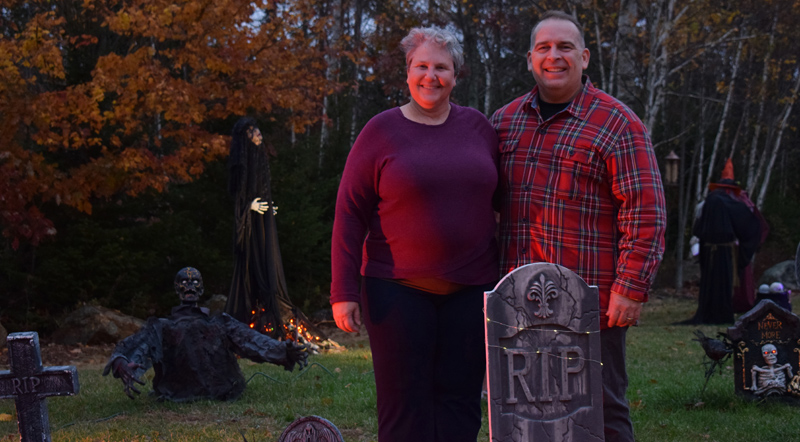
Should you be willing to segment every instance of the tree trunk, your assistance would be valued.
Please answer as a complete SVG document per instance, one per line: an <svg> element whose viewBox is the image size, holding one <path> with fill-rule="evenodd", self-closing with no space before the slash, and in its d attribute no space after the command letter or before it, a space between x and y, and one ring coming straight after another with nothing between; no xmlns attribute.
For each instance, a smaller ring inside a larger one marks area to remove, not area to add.
<svg viewBox="0 0 800 442"><path fill-rule="evenodd" d="M340 39L342 27L342 0L332 0L331 9L332 25L325 41L322 43L327 50L325 57L326 63L326 76L327 84L332 84L335 73L339 68L338 59L331 49L332 45ZM319 170L323 167L325 156L325 151L329 136L329 120L328 115L329 95L326 91L323 96L321 126L318 164Z"/></svg>
<svg viewBox="0 0 800 442"><path fill-rule="evenodd" d="M617 23L617 28L615 32L611 50L611 61L609 69L609 78L607 88L608 93L614 96L618 96L618 92L616 90L617 75L620 46L622 30L630 28L624 20L628 18L628 14L623 13L625 10L626 0L620 0Z"/></svg>
<svg viewBox="0 0 800 442"><path fill-rule="evenodd" d="M649 16L654 20L650 41L650 63L648 67L647 80L648 96L645 105L645 123L649 131L652 131L655 122L664 102L664 94L668 76L673 72L668 69L669 57L669 51L667 47L667 41L672 32L676 20L685 13L686 7L676 16L674 12L676 0L663 0L653 4L651 11L655 12Z"/></svg>
<svg viewBox="0 0 800 442"><path fill-rule="evenodd" d="M355 60L353 68L353 82L356 86L353 92L351 111L349 146L353 145L356 138L359 113L359 105L360 89L358 86L361 81L361 67L359 62ZM362 38L361 28L364 9L362 5L362 0L354 0L355 12L354 10L353 41L353 47L360 49Z"/></svg>
<svg viewBox="0 0 800 442"><path fill-rule="evenodd" d="M684 281L683 265L684 259L684 250L686 227L688 209L685 205L686 196L685 191L690 183L686 183L686 178L690 178L689 174L685 173L686 143L685 136L681 142L680 151L680 157L684 159L679 165L678 184L678 223L675 256L676 269L675 270L675 286L676 294L681 294L683 289ZM682 132L686 132L687 118L686 99L682 100L681 125Z"/></svg>
<svg viewBox="0 0 800 442"><path fill-rule="evenodd" d="M797 75L791 97L785 107L784 113L780 123L778 134L770 156L769 164L766 168L764 179L760 189L756 204L760 211L766 196L766 191L768 187L772 171L778 151L780 150L782 137L786 128L788 125L788 121L799 92L800 90L800 75Z"/></svg>
<svg viewBox="0 0 800 442"><path fill-rule="evenodd" d="M593 5L593 14L595 25L597 61L599 68L601 79L601 89L609 92L606 72L604 65L602 43L603 43L600 22L596 0Z"/></svg>
<svg viewBox="0 0 800 442"><path fill-rule="evenodd" d="M749 118L750 101L746 101L744 105L744 109L739 123L736 129L733 141L730 144L730 149L727 158L733 158L735 154L741 135L743 131L746 133L747 127L747 122Z"/></svg>
<svg viewBox="0 0 800 442"><path fill-rule="evenodd" d="M770 31L768 51L767 49L764 58L759 96L759 108L750 149L748 163L746 187L748 194L752 195L759 177L760 169L756 170L756 159L758 140L762 130L761 125L763 120L766 100L766 93L770 63L769 63L772 53L774 47L775 33L778 17L777 7Z"/></svg>
<svg viewBox="0 0 800 442"><path fill-rule="evenodd" d="M705 152L705 137L706 125L707 103L703 100L701 103L701 115L699 129L700 135L699 133L700 144L697 150L697 161L695 164L697 165L696 186L696 192L694 200L694 204L697 204L703 200L705 194L704 189L704 183L706 182L703 176L703 168ZM704 99L704 90L701 95Z"/></svg>
<svg viewBox="0 0 800 442"><path fill-rule="evenodd" d="M720 142L724 133L724 129L729 112L731 102L732 102L735 83L737 77L743 45L744 41L740 39L732 69L732 73L727 95L715 140L709 161L708 168L707 180L706 184L712 180L716 157L719 150ZM703 197L707 196L708 191L708 187L706 186L703 192ZM744 28L742 28L742 32L744 32Z"/></svg>

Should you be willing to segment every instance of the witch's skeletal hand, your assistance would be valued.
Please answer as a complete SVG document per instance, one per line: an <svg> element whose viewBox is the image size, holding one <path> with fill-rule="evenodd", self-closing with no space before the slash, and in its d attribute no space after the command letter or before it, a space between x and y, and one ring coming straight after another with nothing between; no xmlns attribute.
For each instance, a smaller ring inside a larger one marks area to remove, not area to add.
<svg viewBox="0 0 800 442"><path fill-rule="evenodd" d="M266 202L261 202L259 198L255 198L252 202L250 208L251 210L256 212L260 214L264 214L270 208L270 204ZM273 207L273 215L277 208L278 207Z"/></svg>

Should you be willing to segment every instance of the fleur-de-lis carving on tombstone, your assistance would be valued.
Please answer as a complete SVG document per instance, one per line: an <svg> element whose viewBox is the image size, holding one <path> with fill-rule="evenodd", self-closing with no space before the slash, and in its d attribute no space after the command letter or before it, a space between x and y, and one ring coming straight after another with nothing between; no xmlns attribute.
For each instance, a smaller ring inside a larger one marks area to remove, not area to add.
<svg viewBox="0 0 800 442"><path fill-rule="evenodd" d="M553 314L553 310L549 306L549 301L556 298L558 295L558 291L556 286L552 281L547 280L544 273L540 273L538 281L534 280L529 290L530 290L527 296L528 300L538 302L539 310L533 314L540 319L545 319Z"/></svg>

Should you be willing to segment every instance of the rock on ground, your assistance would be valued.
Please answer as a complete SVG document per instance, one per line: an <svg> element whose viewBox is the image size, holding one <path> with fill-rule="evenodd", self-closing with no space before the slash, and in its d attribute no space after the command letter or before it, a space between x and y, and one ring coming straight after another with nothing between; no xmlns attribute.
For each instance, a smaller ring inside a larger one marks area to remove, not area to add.
<svg viewBox="0 0 800 442"><path fill-rule="evenodd" d="M201 306L208 308L212 314L216 312L223 312L227 300L227 296L216 294L206 301L201 303Z"/></svg>
<svg viewBox="0 0 800 442"><path fill-rule="evenodd" d="M52 339L56 344L69 345L81 344L92 345L115 343L136 332L144 325L145 321L131 316L124 315L118 311L99 306L89 305L84 305L65 318L64 323L53 335Z"/></svg>
<svg viewBox="0 0 800 442"><path fill-rule="evenodd" d="M771 267L764 272L758 282L757 287L762 284L770 285L774 282L780 282L784 285L785 289L789 289L795 291L800 290L800 286L795 276L795 260L788 260L779 263Z"/></svg>

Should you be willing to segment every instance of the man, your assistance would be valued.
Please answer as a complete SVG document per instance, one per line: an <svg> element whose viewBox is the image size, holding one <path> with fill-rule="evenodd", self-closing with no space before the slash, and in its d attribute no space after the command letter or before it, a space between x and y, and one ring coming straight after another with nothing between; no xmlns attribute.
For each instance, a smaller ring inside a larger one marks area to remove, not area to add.
<svg viewBox="0 0 800 442"><path fill-rule="evenodd" d="M173 308L170 318L149 318L146 324L136 333L119 342L104 369L103 376L112 371L115 378L120 378L124 385L124 391L132 400L139 391L133 383L144 384L139 378L152 366L154 367L153 392L159 399L180 402L202 399L235 400L243 393L246 383L238 363L237 355L258 362L267 362L282 366L290 372L297 363L301 369L307 365L307 346L290 341L278 341L253 329L224 313L210 316L208 309L198 307L197 303L204 292L202 277L196 268L186 267L177 273L174 283L175 290L181 300L181 305Z"/></svg>
<svg viewBox="0 0 800 442"><path fill-rule="evenodd" d="M535 89L498 110L491 120L500 137L502 202L500 229L502 272L533 262L557 263L573 270L589 284L598 286L600 295L604 420L606 441L634 441L626 397L625 340L627 328L636 323L664 251L665 206L660 175L650 140L640 119L622 103L594 87L582 71L588 67L590 54L585 45L581 26L575 18L562 12L547 12L533 29L527 63L536 81Z"/></svg>

